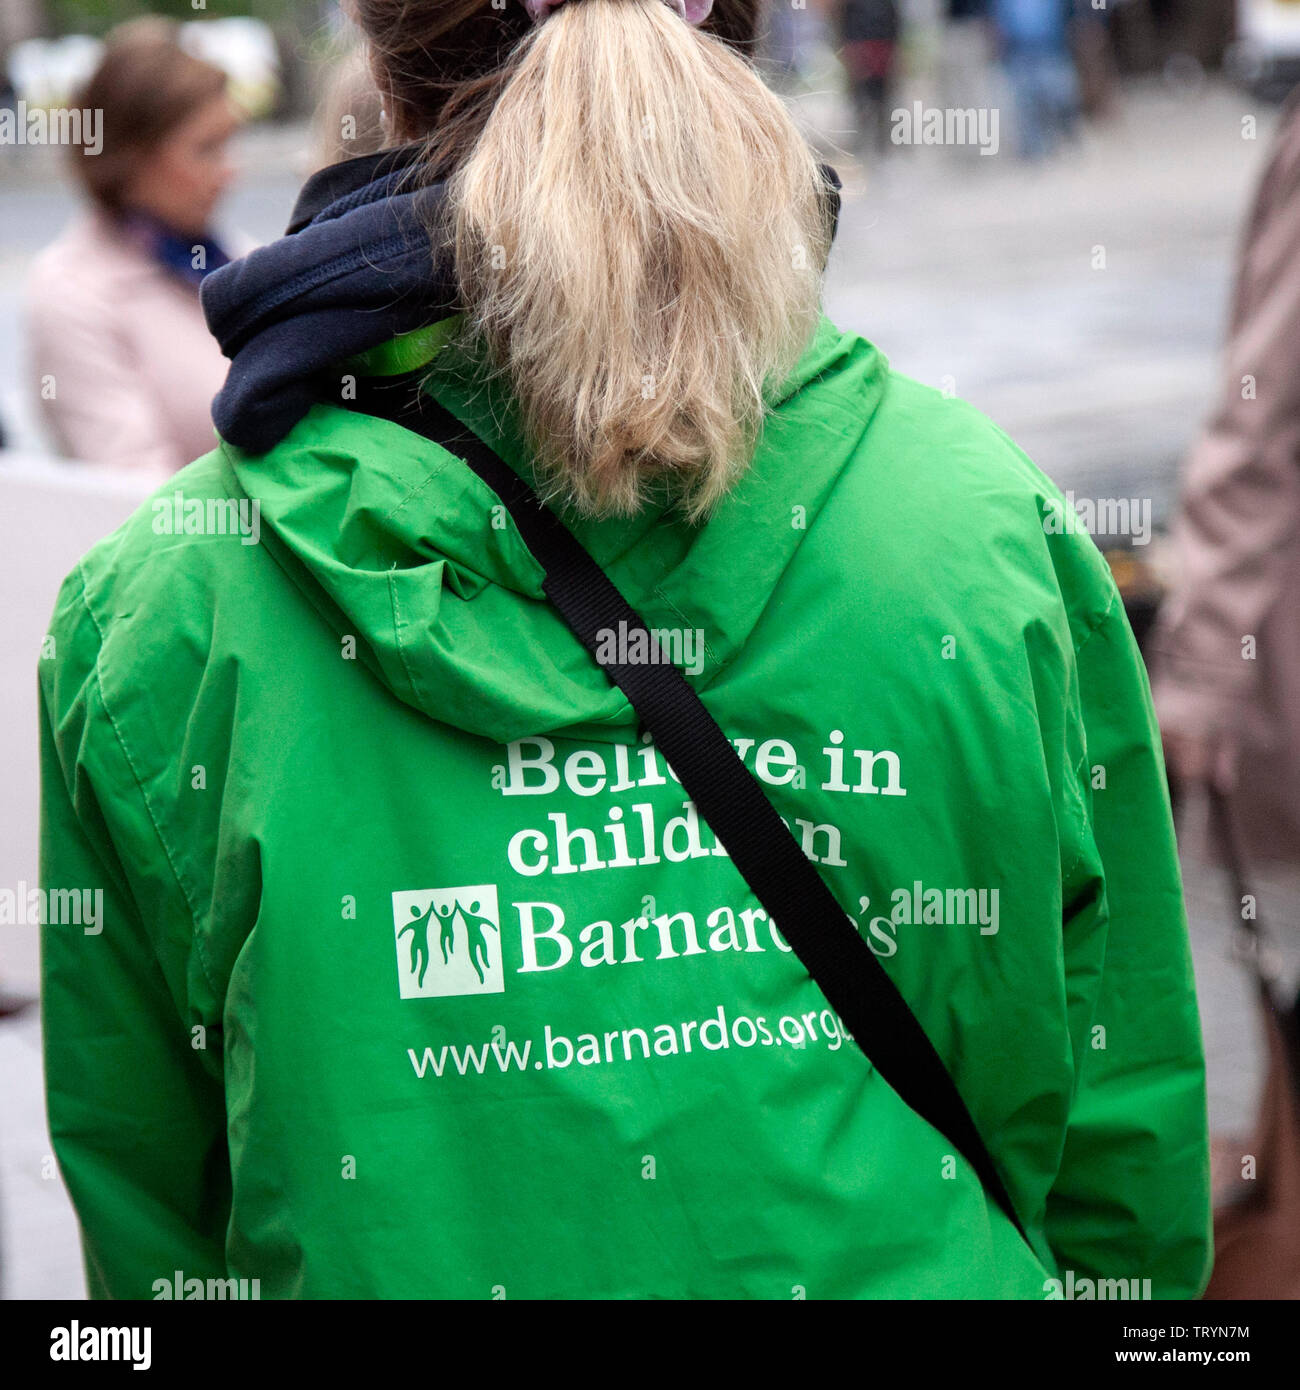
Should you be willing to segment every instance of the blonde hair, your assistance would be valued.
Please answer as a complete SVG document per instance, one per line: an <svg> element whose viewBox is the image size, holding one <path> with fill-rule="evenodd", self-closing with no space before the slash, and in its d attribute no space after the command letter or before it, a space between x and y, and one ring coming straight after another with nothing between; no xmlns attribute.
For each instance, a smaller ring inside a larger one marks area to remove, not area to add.
<svg viewBox="0 0 1300 1390"><path fill-rule="evenodd" d="M571 0L521 37L495 80L478 86L482 119L447 181L443 249L453 253L469 336L486 344L491 363L508 378L544 495L596 516L634 514L661 483L692 521L704 519L749 465L774 391L794 367L817 325L830 232L822 170L782 104L732 46L689 25L660 0Z"/></svg>

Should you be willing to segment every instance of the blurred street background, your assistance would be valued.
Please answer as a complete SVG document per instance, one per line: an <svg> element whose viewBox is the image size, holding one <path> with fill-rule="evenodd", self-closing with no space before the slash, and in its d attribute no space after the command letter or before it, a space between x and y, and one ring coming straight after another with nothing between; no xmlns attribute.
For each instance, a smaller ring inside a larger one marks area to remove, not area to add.
<svg viewBox="0 0 1300 1390"><path fill-rule="evenodd" d="M948 144L876 142L864 136L865 106L854 98L832 8L781 9L766 48L765 71L844 183L843 207L825 293L829 317L878 344L898 370L969 401L992 417L1059 485L1083 496L1149 499L1157 534L1140 556L1160 572L1162 527L1176 499L1180 465L1212 403L1237 246L1283 96L1300 61L1300 22L1293 32L1262 4L1113 2L1086 52L1081 119L1040 150L1027 149L1015 122L1016 91L993 55L951 44L954 17L940 0L904 4L888 112L947 106L958 89L979 94L966 104L1000 113L996 152ZM250 6L246 13L267 21L268 47L245 35L240 52L258 118L237 136L238 179L221 212L221 226L263 243L282 233L298 187L318 161L311 109L336 22L328 5ZM57 1177L49 1177L41 1088L39 1017L34 1007L0 1022L0 1277L5 1298L83 1296L75 1223ZM1194 854L1199 806L1189 805L1184 840L1188 906L1209 1063L1211 1123L1216 1133L1249 1131L1260 1086L1260 1040L1249 987L1228 954L1235 915L1223 877ZM0 418L13 460L51 454L32 400L20 326L20 301L30 260L62 230L77 206L57 148L0 146ZM109 8L0 0L0 65L8 62L13 103L20 85L77 58L62 36L103 30L91 17ZM4 799L0 884L36 881L34 800L34 718L0 744ZM1262 910L1282 938L1292 970L1300 969L1300 897L1294 877L1274 872L1260 879ZM11 995L35 994L38 968L34 929L0 926L0 989ZM5 651L5 665L23 667L25 701L35 684L32 656Z"/></svg>

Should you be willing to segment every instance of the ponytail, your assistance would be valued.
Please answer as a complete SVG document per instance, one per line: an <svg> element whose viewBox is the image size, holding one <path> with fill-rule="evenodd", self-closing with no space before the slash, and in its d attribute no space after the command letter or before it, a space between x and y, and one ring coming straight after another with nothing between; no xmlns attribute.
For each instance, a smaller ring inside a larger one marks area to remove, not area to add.
<svg viewBox="0 0 1300 1390"><path fill-rule="evenodd" d="M662 0L571 0L525 33L498 76L489 111L448 181L444 234L455 263L469 337L485 343L491 364L508 379L545 496L596 516L633 514L662 483L692 521L703 520L749 465L773 394L797 363L818 322L822 273L831 236L819 164L780 101L732 46L683 22Z"/></svg>

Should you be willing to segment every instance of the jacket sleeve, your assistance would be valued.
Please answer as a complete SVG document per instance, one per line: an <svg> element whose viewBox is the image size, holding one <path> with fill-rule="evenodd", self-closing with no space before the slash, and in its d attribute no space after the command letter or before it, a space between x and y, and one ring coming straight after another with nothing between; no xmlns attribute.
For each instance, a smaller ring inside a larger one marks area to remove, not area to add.
<svg viewBox="0 0 1300 1390"><path fill-rule="evenodd" d="M158 1279L223 1277L229 1177L220 1057L205 1050L206 1037L186 1016L184 973L173 951L165 970L158 949L160 903L146 884L167 864L152 828L142 795L100 695L98 632L75 575L61 593L41 665L41 885L47 891L70 888L100 906L72 926L51 909L41 930L42 1013L47 1115L54 1151L80 1225L88 1292L92 1298L151 1298ZM151 911L140 909L141 884Z"/></svg>
<svg viewBox="0 0 1300 1390"><path fill-rule="evenodd" d="M1288 555L1300 523L1300 102L1293 101L1260 191L1243 246L1222 373L1222 396L1188 459L1173 533L1179 573L1153 640L1156 703L1162 722L1172 731L1202 738L1231 725L1255 676L1259 663L1243 659L1242 638L1257 634L1285 583Z"/></svg>
<svg viewBox="0 0 1300 1390"><path fill-rule="evenodd" d="M1047 1202L1046 1234L1063 1272L1094 1279L1150 1279L1153 1298L1195 1298L1205 1289L1212 1259L1209 1153L1204 1056L1172 818L1146 672L1117 594L1105 615L1077 647L1079 698L1086 748L1080 779L1089 811L1083 851L1066 872L1064 944L1069 998L1087 1003L1074 1019L1076 1084L1061 1163Z"/></svg>

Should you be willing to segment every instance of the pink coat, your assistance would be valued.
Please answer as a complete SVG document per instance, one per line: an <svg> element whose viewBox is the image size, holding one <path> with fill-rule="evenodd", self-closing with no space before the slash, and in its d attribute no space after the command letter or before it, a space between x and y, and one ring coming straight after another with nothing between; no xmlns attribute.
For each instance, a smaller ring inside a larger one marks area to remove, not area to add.
<svg viewBox="0 0 1300 1390"><path fill-rule="evenodd" d="M224 382L228 365L206 327L196 289L158 264L119 231L105 214L95 211L81 217L34 260L27 286L25 313L32 384L55 449L69 457L151 472L162 478L215 447L210 402Z"/></svg>
<svg viewBox="0 0 1300 1390"><path fill-rule="evenodd" d="M1174 536L1178 575L1153 639L1153 686L1158 715L1167 728L1198 736L1217 726L1235 734L1243 751L1235 800L1249 851L1262 857L1300 861L1300 93L1284 112L1242 242L1219 400L1187 462Z"/></svg>

